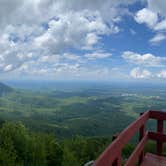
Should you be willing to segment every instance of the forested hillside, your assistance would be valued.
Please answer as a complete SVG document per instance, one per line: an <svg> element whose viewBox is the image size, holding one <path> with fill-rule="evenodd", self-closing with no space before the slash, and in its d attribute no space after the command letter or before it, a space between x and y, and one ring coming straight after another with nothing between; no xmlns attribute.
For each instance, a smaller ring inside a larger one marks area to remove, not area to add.
<svg viewBox="0 0 166 166"><path fill-rule="evenodd" d="M156 109L165 111L166 105L166 93L165 89L157 89L153 88L149 89L140 89L136 87L125 88L123 87L100 87L64 90L49 89L44 91L31 89L25 90L12 88L4 85L1 91L6 91L0 97L0 165L5 166L81 166L87 162L96 159L101 152L112 142L112 135L122 131L124 128L138 117L140 113L148 109ZM135 137L128 146L126 146L123 152L123 159L127 158L134 147L137 139ZM150 129L154 130L154 123L153 121L147 124ZM153 144L149 144L147 148L154 152Z"/></svg>
<svg viewBox="0 0 166 166"><path fill-rule="evenodd" d="M89 138L85 137L77 136L71 139L66 139L58 141L54 135L38 132L33 132L28 130L22 123L18 122L16 123L6 122L1 124L0 131L0 165L3 166L83 166L87 162L96 159L99 155L111 142L112 138L110 137L97 137ZM130 143L124 147L122 156L124 161L129 157L134 148L136 144ZM149 152L155 152L155 145L153 142L149 142L146 146L145 150Z"/></svg>
<svg viewBox="0 0 166 166"><path fill-rule="evenodd" d="M166 106L166 92L164 88L156 89L158 88L150 87L146 88L134 87L109 86L102 85L93 87L87 86L89 87L76 89L73 87L71 87L67 90L58 90L54 89L46 90L47 89L41 90L21 90L13 88L11 92L4 95L0 97L0 116L2 120L16 121L20 121L29 128L34 131L40 131L55 134L57 138L71 138L76 135L87 136L111 136L111 135L121 131L123 129L135 119L139 116L140 113L149 109L165 110Z"/></svg>
<svg viewBox="0 0 166 166"><path fill-rule="evenodd" d="M61 166L77 166L82 165L87 161L95 159L110 142L111 139L107 138L90 138L76 137L69 140L57 141L54 135L37 132L33 132L28 130L21 122L15 123L6 122L1 125L0 132L1 137L0 138L0 165L3 166Z"/></svg>

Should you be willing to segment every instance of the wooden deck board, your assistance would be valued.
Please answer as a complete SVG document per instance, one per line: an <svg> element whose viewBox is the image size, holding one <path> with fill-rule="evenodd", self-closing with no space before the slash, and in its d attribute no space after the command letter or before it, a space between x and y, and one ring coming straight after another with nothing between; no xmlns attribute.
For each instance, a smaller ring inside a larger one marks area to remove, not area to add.
<svg viewBox="0 0 166 166"><path fill-rule="evenodd" d="M155 155L156 154L147 153L145 156L145 157L142 164L140 165L143 166L166 166L166 157Z"/></svg>

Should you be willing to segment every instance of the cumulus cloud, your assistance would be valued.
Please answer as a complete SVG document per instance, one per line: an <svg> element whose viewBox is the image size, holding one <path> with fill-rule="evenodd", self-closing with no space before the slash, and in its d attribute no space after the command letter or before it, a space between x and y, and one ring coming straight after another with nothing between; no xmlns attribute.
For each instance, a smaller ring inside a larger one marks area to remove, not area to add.
<svg viewBox="0 0 166 166"><path fill-rule="evenodd" d="M62 57L60 58L64 58L70 60L81 62L82 61L81 56L75 55L77 54L68 53L64 53Z"/></svg>
<svg viewBox="0 0 166 166"><path fill-rule="evenodd" d="M106 67L90 66L85 65L83 66L77 63L70 64L66 63L57 63L48 67L41 67L38 63L35 65L33 64L37 62L29 62L27 63L22 65L21 67L14 71L12 72L19 74L20 77L25 75L28 77L36 76L34 77L37 78L41 76L43 76L42 77L63 79L91 79L110 79L111 74L111 70L110 69ZM21 70L21 72L19 71L17 70ZM115 74L115 71L114 72Z"/></svg>
<svg viewBox="0 0 166 166"><path fill-rule="evenodd" d="M140 10L136 12L134 18L136 22L140 24L144 23L145 24L151 29L156 32L157 32L156 36L151 39L150 38L150 42L152 39L152 43L155 43L165 39L163 32L166 30L166 2L162 0L154 1L156 0L147 0L147 7ZM162 37L161 35L162 32Z"/></svg>
<svg viewBox="0 0 166 166"><path fill-rule="evenodd" d="M152 75L151 72L145 69L140 69L139 67L135 67L137 68L132 69L130 73L130 75L132 78L139 79L144 79L151 78Z"/></svg>
<svg viewBox="0 0 166 166"><path fill-rule="evenodd" d="M166 20L165 19L163 20L162 21L157 23L153 28L155 31L161 31L166 30Z"/></svg>
<svg viewBox="0 0 166 166"><path fill-rule="evenodd" d="M144 8L140 10L136 13L135 17L134 17L137 22L141 24L141 23L145 23L146 24L150 27L152 27L157 23L158 19L158 15L154 12L153 12L150 10L146 8Z"/></svg>
<svg viewBox="0 0 166 166"><path fill-rule="evenodd" d="M110 53L103 52L99 51L101 52L95 52L86 54L83 56L91 60L98 59L102 59L111 57L113 55Z"/></svg>
<svg viewBox="0 0 166 166"><path fill-rule="evenodd" d="M33 75L43 75L47 74L53 76L70 75L70 73L76 76L80 75L84 75L92 70L89 74L90 78L95 73L103 73L103 75L108 76L109 71L106 69L89 67L84 65L86 62L97 61L105 58L109 58L113 55L105 50L104 50L101 43L105 36L109 37L120 32L121 28L119 25L124 15L129 15L128 5L135 3L136 0L105 0L104 3L100 0L73 0L68 1L64 0L46 0L42 1L38 0L1 0L0 11L1 16L0 19L0 39L0 73L14 71L24 75L32 74ZM163 30L166 30L165 11L165 2L148 0L148 6L135 14L135 20L140 24L144 23L158 34L151 39L150 40L151 43L157 43L166 39ZM152 54L140 54L128 51L123 53L122 57L128 62L138 65L155 66L162 66L166 59ZM137 69L138 74L147 75L148 71L140 71ZM136 31L130 30L133 35Z"/></svg>
<svg viewBox="0 0 166 166"><path fill-rule="evenodd" d="M157 79L164 80L166 79L166 71L165 69L158 71L154 71L152 72L146 69L142 69L138 67L134 68L130 71L130 77L136 79L152 79L159 80Z"/></svg>
<svg viewBox="0 0 166 166"><path fill-rule="evenodd" d="M137 23L142 24L144 23L145 24L150 28L154 30L154 31L158 31L165 30L166 28L166 22L165 15L157 10L155 10L151 7L147 8L144 8L136 12L134 18ZM156 1L157 4L160 1Z"/></svg>
<svg viewBox="0 0 166 166"><path fill-rule="evenodd" d="M118 32L115 27L108 27L103 21L98 14L93 16L96 17L92 20L90 20L86 17L86 13L82 12L78 12L80 13L72 13L64 14L60 16L56 19L51 20L48 24L48 29L42 34L34 39L34 45L39 48L37 49L42 49L46 50L46 48L48 52L54 53L58 53L65 49L73 47L73 48L82 49L92 49L94 45L98 42L99 38L100 38L99 35L105 35Z"/></svg>
<svg viewBox="0 0 166 166"><path fill-rule="evenodd" d="M158 13L163 16L166 16L166 1L161 0L155 1L157 0L147 0L148 6L148 8L152 10L157 13Z"/></svg>
<svg viewBox="0 0 166 166"><path fill-rule="evenodd" d="M157 34L152 38L148 41L153 44L157 44L166 39L166 35L165 35L161 33Z"/></svg>
<svg viewBox="0 0 166 166"><path fill-rule="evenodd" d="M125 51L124 53L123 51L122 58L124 59L128 62L134 64L146 66L156 67L159 66L157 67L164 65L166 62L166 57L162 57L156 56L152 54L148 53L146 54L142 54L141 56L141 54L130 51Z"/></svg>
<svg viewBox="0 0 166 166"><path fill-rule="evenodd" d="M166 77L166 70L161 70L157 75L158 78L165 79Z"/></svg>
<svg viewBox="0 0 166 166"><path fill-rule="evenodd" d="M49 65L53 66L47 71L54 71L53 67L58 63L73 65L66 61L80 61L80 56L75 54L70 50L85 51L92 51L89 53L85 54L84 58L91 59L98 59L110 57L111 53L101 52L97 52L100 43L104 35L110 36L119 32L121 28L117 25L122 19L122 15L128 14L128 5L136 2L132 0L120 0L114 1L106 0L104 3L100 0L89 0L74 0L68 1L64 0L60 1L56 0L47 0L43 1L35 0L2 0L0 7L0 26L1 30L0 35L1 40L0 43L0 72L9 72L18 69L18 71L25 71L28 67L26 66L35 66L36 70L41 71L40 73L45 73Z"/></svg>

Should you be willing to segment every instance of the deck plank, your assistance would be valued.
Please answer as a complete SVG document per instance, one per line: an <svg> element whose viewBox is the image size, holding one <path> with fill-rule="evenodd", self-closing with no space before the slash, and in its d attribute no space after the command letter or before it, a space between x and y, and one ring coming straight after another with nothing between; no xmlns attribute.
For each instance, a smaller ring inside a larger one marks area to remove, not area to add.
<svg viewBox="0 0 166 166"><path fill-rule="evenodd" d="M155 155L156 154L147 153L144 158L143 163L142 162L141 166L166 166L166 157Z"/></svg>

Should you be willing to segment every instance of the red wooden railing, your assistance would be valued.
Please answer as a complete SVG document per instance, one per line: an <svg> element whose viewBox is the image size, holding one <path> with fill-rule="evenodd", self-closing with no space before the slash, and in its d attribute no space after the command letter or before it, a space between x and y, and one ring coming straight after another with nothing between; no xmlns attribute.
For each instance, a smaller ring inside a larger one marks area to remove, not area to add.
<svg viewBox="0 0 166 166"><path fill-rule="evenodd" d="M163 145L164 142L166 142L166 136L163 132L163 121L166 120L166 112L157 111L153 111L151 110L141 114L141 116L124 130L118 136L111 144L99 157L94 163L92 166L120 166L122 161L121 158L122 149L123 149L125 145L129 142L136 132L139 131L140 135L139 138L139 142L133 152L125 163L124 165L127 166L133 166L138 160L139 164L143 161L144 157L144 147L148 139L154 140L157 141L157 155L162 155ZM157 121L157 131L155 132L145 131L145 125L148 120L149 119L156 119Z"/></svg>

